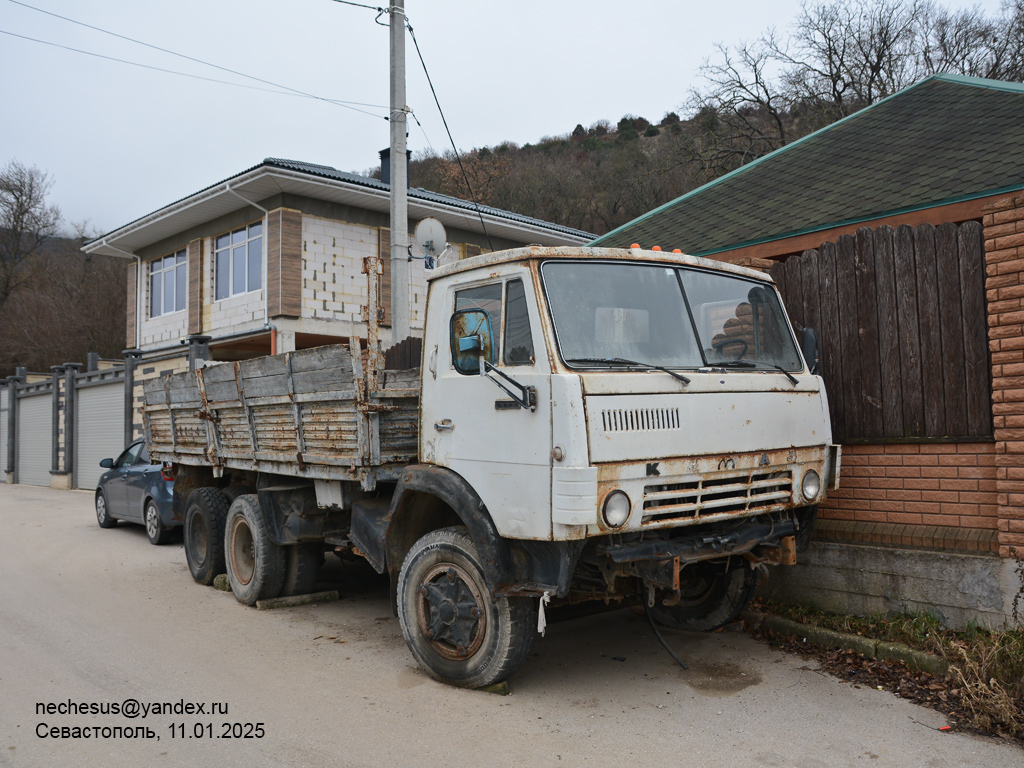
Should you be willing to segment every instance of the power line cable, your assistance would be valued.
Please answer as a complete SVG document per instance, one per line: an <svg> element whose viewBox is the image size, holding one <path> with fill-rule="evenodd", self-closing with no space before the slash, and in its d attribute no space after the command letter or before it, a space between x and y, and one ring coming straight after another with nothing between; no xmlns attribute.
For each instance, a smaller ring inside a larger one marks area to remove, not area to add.
<svg viewBox="0 0 1024 768"><path fill-rule="evenodd" d="M242 84L159 67L109 56L27 36L0 29L0 34L4 34L9 36L98 58L161 72L210 82L283 95L297 95L287 91L277 90Z"/></svg>
<svg viewBox="0 0 1024 768"><path fill-rule="evenodd" d="M353 2L350 0L332 0L335 2L356 7L359 7L377 11L381 13L389 12L382 7Z"/></svg>
<svg viewBox="0 0 1024 768"><path fill-rule="evenodd" d="M207 82L280 95L302 98L309 98L302 94L291 91L268 88L223 80L165 68L110 56L28 36L0 29L0 33L13 37L101 59L159 72ZM354 110L376 118L388 119L387 117L362 110ZM330 103L337 103L330 99L321 99Z"/></svg>
<svg viewBox="0 0 1024 768"><path fill-rule="evenodd" d="M459 152L455 144L428 71L412 27L407 18L406 24L415 47L433 96L441 117L471 198L476 209L483 232L488 242L488 246L492 252L494 248L482 215L482 211L471 186Z"/></svg>
<svg viewBox="0 0 1024 768"><path fill-rule="evenodd" d="M19 0L9 0L11 3L136 44L213 68L305 97L330 103L378 118L383 117L356 107L362 106L380 109L388 109L383 105L337 100L323 97L235 70L152 44L40 8L28 4ZM70 49L82 53L109 58L76 49ZM46 44L61 46L43 41L33 40ZM138 65L152 69L161 69L145 65ZM134 63L121 60L117 60L123 63ZM338 3L343 0L333 0Z"/></svg>

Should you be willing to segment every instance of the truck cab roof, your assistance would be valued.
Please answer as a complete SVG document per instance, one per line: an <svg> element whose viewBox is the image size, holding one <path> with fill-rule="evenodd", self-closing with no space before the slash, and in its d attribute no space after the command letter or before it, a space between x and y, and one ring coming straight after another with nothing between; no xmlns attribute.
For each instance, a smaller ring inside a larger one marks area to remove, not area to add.
<svg viewBox="0 0 1024 768"><path fill-rule="evenodd" d="M533 245L519 248L492 252L445 264L427 273L427 280L433 280L457 273L519 261L550 259L581 260L623 260L651 262L690 266L732 273L769 283L775 283L767 273L721 261L679 253L645 250L639 248L627 249L564 246L560 247L548 247Z"/></svg>

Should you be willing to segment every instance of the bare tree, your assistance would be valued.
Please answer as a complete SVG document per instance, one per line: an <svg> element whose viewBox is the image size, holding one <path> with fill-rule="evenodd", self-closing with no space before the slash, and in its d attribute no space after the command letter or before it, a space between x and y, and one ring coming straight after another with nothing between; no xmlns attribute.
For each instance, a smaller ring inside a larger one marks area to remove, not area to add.
<svg viewBox="0 0 1024 768"><path fill-rule="evenodd" d="M753 43L742 43L732 49L720 44L716 46L718 58L706 60L699 71L709 85L706 89L692 91L689 106L699 130L693 142L694 156L707 175L716 176L786 144L790 140L788 116L793 106L792 94L778 76L780 61L777 52L781 49L773 30Z"/></svg>
<svg viewBox="0 0 1024 768"><path fill-rule="evenodd" d="M1005 0L1000 16L989 18L979 8L952 11L926 0L830 0L803 4L789 36L783 39L772 28L752 43L741 43L735 47L718 46L718 54L700 69L705 85L692 92L687 105L694 124L693 159L713 175L728 171L808 133L893 94L928 75L945 72L1015 81L1024 80L1024 0Z"/></svg>
<svg viewBox="0 0 1024 768"><path fill-rule="evenodd" d="M46 198L52 183L47 175L34 167L26 167L16 160L11 160L0 172L0 309L10 297L29 277L29 259L40 251L45 242L56 234L61 218L58 206L48 204Z"/></svg>
<svg viewBox="0 0 1024 768"><path fill-rule="evenodd" d="M1003 4L998 18L987 18L977 7L960 10L948 10L939 6L930 6L922 25L921 71L926 74L945 72L1018 82L1024 79L1024 0L1009 0Z"/></svg>
<svg viewBox="0 0 1024 768"><path fill-rule="evenodd" d="M47 370L49 366L66 362L84 362L89 352L97 352L103 357L119 357L123 346L126 309L126 262L122 259L84 254L80 249L86 238L84 225L75 225L76 237L52 237L43 250L32 257L33 269L27 270L28 280L0 310L0 325L4 330L0 335L0 376L11 374L16 366L25 366L32 370Z"/></svg>

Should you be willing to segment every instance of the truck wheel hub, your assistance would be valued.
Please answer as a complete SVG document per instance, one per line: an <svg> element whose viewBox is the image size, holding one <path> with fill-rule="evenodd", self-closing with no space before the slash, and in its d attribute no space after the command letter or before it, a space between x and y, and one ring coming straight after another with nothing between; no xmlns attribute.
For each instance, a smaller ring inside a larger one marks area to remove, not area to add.
<svg viewBox="0 0 1024 768"><path fill-rule="evenodd" d="M425 574L420 586L417 604L417 618L420 630L430 641L435 651L445 658L453 660L464 660L478 651L483 642L486 625L486 620L480 607L483 603L482 597L474 581L465 570L454 564L444 563L433 567Z"/></svg>

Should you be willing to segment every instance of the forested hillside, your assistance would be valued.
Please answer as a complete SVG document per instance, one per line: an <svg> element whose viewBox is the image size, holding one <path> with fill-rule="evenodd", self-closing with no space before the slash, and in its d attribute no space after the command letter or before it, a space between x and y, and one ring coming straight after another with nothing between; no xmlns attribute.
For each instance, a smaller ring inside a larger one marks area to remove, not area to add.
<svg viewBox="0 0 1024 768"><path fill-rule="evenodd" d="M686 95L666 91L666 103L677 108L663 117L626 115L615 124L603 121L521 146L505 142L464 152L459 163L454 152L424 154L413 159L409 173L412 185L519 212L597 234L604 233L696 187L936 73L950 73L1016 82L1024 81L1024 0L1006 0L998 14L988 15L977 7L954 8L911 0L837 0L807 4L784 30L770 29L754 41L720 46L697 74L695 87ZM654 64L636 67L637 77L662 77ZM687 78L678 74L665 82Z"/></svg>

